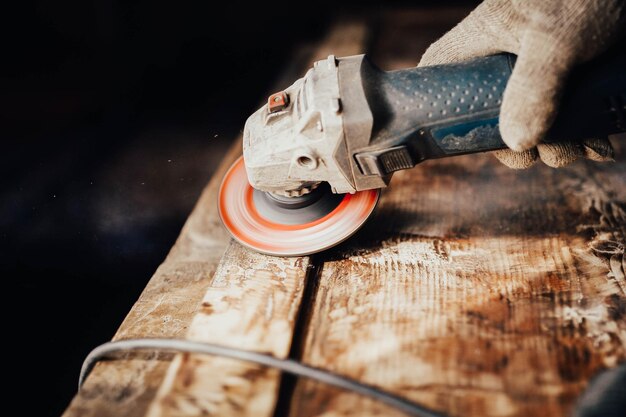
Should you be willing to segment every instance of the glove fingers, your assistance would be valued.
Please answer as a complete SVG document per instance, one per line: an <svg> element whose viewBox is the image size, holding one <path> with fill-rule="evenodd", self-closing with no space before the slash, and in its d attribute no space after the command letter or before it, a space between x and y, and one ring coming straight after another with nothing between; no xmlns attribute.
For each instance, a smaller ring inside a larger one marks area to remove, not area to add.
<svg viewBox="0 0 626 417"><path fill-rule="evenodd" d="M554 168L558 168L566 165L574 161L579 158L584 156L583 147L579 144L571 142L562 142L547 144L544 143L536 145L540 159L547 165Z"/></svg>
<svg viewBox="0 0 626 417"><path fill-rule="evenodd" d="M521 151L537 145L541 140L550 126L555 116L559 97L566 77L568 66L554 58L557 54L555 42L538 32L528 32L524 38L518 58L503 95L503 100L500 116L500 129L503 140L512 150Z"/></svg>
<svg viewBox="0 0 626 417"><path fill-rule="evenodd" d="M614 150L608 138L595 138L591 139L586 139L583 143L583 152L585 158L593 161L602 162L614 161Z"/></svg>
<svg viewBox="0 0 626 417"><path fill-rule="evenodd" d="M532 148L525 151L520 152L516 152L509 149L504 149L493 152L494 156L502 163L510 168L517 169L525 169L530 167L535 163L539 156L536 148Z"/></svg>
<svg viewBox="0 0 626 417"><path fill-rule="evenodd" d="M614 151L609 140L605 138L593 138L584 140L582 143L570 142L562 142L549 144L543 143L537 145L537 146L521 152L517 152L510 149L504 149L493 152L495 156L500 162L509 167L515 169L524 169L530 167L539 159L547 165L554 168L558 168L566 165L581 157L598 162L614 161Z"/></svg>
<svg viewBox="0 0 626 417"><path fill-rule="evenodd" d="M504 51L515 52L517 43L513 41L511 36L506 36L508 32L502 23L509 9L507 5L500 1L487 0L481 4L456 26L429 47L420 60L418 67L437 65L461 61L480 56L493 54Z"/></svg>
<svg viewBox="0 0 626 417"><path fill-rule="evenodd" d="M582 143L568 142L562 142L550 144L539 144L537 147L540 159L547 165L555 168L559 168L572 162L581 157L598 162L614 161L614 151L608 139L604 138L585 139Z"/></svg>

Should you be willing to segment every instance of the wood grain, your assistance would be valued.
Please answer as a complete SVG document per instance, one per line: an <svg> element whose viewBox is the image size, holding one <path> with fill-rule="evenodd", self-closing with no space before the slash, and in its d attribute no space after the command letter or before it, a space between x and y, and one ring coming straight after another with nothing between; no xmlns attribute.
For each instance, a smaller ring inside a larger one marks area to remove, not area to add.
<svg viewBox="0 0 626 417"><path fill-rule="evenodd" d="M323 266L302 360L389 390L453 416L485 416L568 415L576 399L594 373L626 360L626 337L624 269L626 186L626 162L602 165L582 161L557 171L541 165L524 172L508 170L487 154L432 162L397 176L383 196L377 216L353 241L329 255ZM393 415L393 411L354 396L313 383L301 381L294 396L290 415L304 416L331 415Z"/></svg>
<svg viewBox="0 0 626 417"><path fill-rule="evenodd" d="M475 155L425 163L411 170L397 173L382 197L376 215L359 234L341 247L325 255L317 284L317 290L301 357L303 362L355 378L454 416L568 416L576 399L594 373L626 361L626 287L624 278L626 237L626 163L622 150L615 165L580 162L558 170L539 165L523 172L507 169L489 155ZM429 15L434 24L417 27L426 20L419 12L382 14L382 28L390 27L374 43L376 62L384 68L399 68L412 65L437 32L445 31L445 17ZM302 379L295 389L289 414L295 416L393 416L401 413L361 397Z"/></svg>
<svg viewBox="0 0 626 417"><path fill-rule="evenodd" d="M307 258L282 258L266 256L249 251L236 243L232 243L222 260L211 285L203 299L201 309L192 321L187 337L192 340L217 343L271 354L277 357L286 357L290 348L295 320L303 292L308 262ZM277 371L226 359L195 355L180 355L172 365L158 397L150 409L149 416L224 415L258 416L269 415L273 411L279 380Z"/></svg>
<svg viewBox="0 0 626 417"><path fill-rule="evenodd" d="M182 230L180 235L164 262L157 270L115 335L113 340L126 339L136 337L183 337L187 331L189 323L197 310L204 292L208 286L230 238L219 222L215 201L221 178L230 164L239 156L239 149L234 147L227 155L204 191ZM98 363L66 411L64 416L102 416L143 415L158 389L173 355L154 354L150 360L144 356L140 358Z"/></svg>

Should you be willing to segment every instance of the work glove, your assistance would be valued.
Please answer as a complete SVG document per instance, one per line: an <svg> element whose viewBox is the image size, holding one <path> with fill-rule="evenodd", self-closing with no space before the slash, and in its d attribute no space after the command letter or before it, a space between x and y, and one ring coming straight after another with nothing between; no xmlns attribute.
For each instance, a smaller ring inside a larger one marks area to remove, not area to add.
<svg viewBox="0 0 626 417"><path fill-rule="evenodd" d="M560 167L581 157L597 161L613 160L613 150L607 138L591 138L581 142L564 142L552 144L540 143L555 118L560 97L570 71L576 65L593 58L605 50L620 33L624 25L624 0L486 0L454 28L428 48L417 66L428 66L462 61L475 57L505 52L517 54L517 60L503 95L499 127L503 140L510 149L495 152L496 157L503 163L512 168L527 168L539 158L549 166Z"/></svg>

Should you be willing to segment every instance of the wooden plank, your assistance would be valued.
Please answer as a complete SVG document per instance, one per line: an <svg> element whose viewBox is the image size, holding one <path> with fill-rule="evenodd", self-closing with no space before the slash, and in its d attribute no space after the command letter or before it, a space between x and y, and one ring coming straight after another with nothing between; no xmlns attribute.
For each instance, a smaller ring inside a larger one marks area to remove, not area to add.
<svg viewBox="0 0 626 417"><path fill-rule="evenodd" d="M217 343L268 353L278 357L286 357L289 352L296 316L304 289L308 258L277 258L254 253L233 242L227 251L210 287L204 297L201 310L192 321L187 337L192 340ZM277 371L226 359L194 355L179 355L174 362L157 398L150 409L149 416L223 415L256 416L270 415L273 410L280 376Z"/></svg>
<svg viewBox="0 0 626 417"><path fill-rule="evenodd" d="M120 327L113 340L141 337L184 337L194 316L198 311L202 298L212 279L224 251L230 242L230 238L222 226L217 213L217 192L225 172L241 153L241 136L232 146L202 194L166 259L156 272ZM151 357L143 356L139 359L129 359L101 363L96 366L80 392L76 395L63 416L101 416L144 415L159 388L172 359L172 355L156 354ZM344 21L341 29L332 30L327 37L316 46L302 45L294 56L292 64L286 67L273 90L283 88L291 84L301 73L312 65L313 60L320 59L335 51L343 55L357 53L365 35L363 25Z"/></svg>
<svg viewBox="0 0 626 417"><path fill-rule="evenodd" d="M543 166L522 174L498 166L486 155L433 164L394 182L394 189L384 197L373 228L360 235L358 240L324 264L304 354L304 361L387 389L451 415L476 416L568 415L575 399L595 372L626 360L626 338L624 274L626 164L613 165L612 170L583 163L557 172ZM291 414L300 416L317 415L332 411L334 415L394 415L389 411L353 396L307 382L298 384ZM622 190L619 197L607 190Z"/></svg>
<svg viewBox="0 0 626 417"><path fill-rule="evenodd" d="M427 162L413 170L397 173L389 189L384 192L375 218L353 239L324 258L302 354L303 361L380 387L450 415L485 416L569 415L575 400L595 372L626 360L625 280L626 212L626 156L622 147L616 164L599 164L581 161L559 171L540 165L523 172L507 169L488 154ZM361 397L303 379L297 383L289 414L295 416L389 416L402 414ZM392 32L379 31L394 38L378 44L394 45L415 35L417 29L397 15ZM395 56L393 65L416 61L413 55L401 57L387 50L384 54Z"/></svg>
<svg viewBox="0 0 626 417"><path fill-rule="evenodd" d="M231 163L240 155L239 145L232 148L226 155L211 181L203 191L198 202L183 228L179 237L164 262L160 266L114 336L113 340L141 337L183 337L192 318L196 313L204 292L208 286L230 238L219 223L215 201L221 178ZM101 416L142 415L156 394L173 355L155 355L151 359L143 356L139 359L129 359L97 364L81 390L77 394L63 416Z"/></svg>
<svg viewBox="0 0 626 417"><path fill-rule="evenodd" d="M310 258L281 258L252 253L234 242L225 253L214 279L204 297L201 309L192 322L187 337L192 340L225 344L235 347L269 353L280 358L286 358L289 353L299 307L304 289ZM268 416L273 413L278 395L281 374L277 371L230 360L196 355L179 355L172 365L158 395L147 414L151 417L208 414L224 416ZM340 55L352 55L360 52L365 40L366 26L361 22L338 22L314 55L315 60L333 53Z"/></svg>

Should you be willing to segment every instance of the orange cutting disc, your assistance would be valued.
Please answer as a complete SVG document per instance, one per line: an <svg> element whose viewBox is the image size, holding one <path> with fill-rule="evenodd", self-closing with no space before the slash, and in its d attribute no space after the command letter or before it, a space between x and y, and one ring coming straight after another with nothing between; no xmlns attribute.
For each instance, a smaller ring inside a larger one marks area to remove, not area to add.
<svg viewBox="0 0 626 417"><path fill-rule="evenodd" d="M248 181L242 156L237 160L224 177L219 193L219 213L223 223L234 238L242 244L258 252L279 256L299 256L318 252L339 244L357 231L367 219L376 206L379 196L379 190L360 191L354 194L336 195L329 192L320 197L320 202L296 209L273 209L270 203L271 216L268 212L267 203L263 203L263 193L253 189Z"/></svg>

